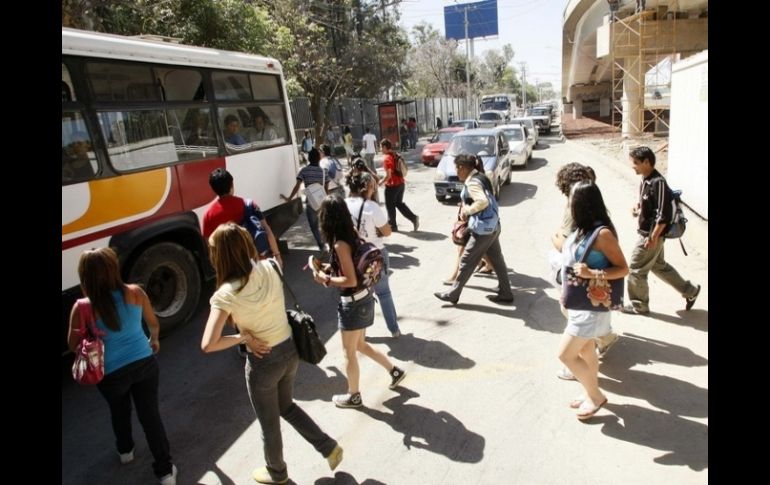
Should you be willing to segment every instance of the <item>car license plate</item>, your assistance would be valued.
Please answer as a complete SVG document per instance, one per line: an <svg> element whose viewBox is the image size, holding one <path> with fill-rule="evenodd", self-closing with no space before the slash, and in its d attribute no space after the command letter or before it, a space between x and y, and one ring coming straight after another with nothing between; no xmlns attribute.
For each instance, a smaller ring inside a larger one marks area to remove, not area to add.
<svg viewBox="0 0 770 485"><path fill-rule="evenodd" d="M454 190L461 191L463 188L464 184L462 183L455 183L454 188L456 189Z"/></svg>

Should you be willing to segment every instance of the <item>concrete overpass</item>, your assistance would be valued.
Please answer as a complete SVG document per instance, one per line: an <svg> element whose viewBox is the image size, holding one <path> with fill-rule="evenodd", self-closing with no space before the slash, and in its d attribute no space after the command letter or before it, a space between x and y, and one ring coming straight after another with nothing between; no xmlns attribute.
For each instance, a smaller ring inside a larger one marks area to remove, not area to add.
<svg viewBox="0 0 770 485"><path fill-rule="evenodd" d="M708 0L568 0L563 17L563 42L562 91L565 103L565 113L572 112L577 119L585 115L610 121L626 135L633 135L647 131L656 131L662 126L666 131L669 102L666 86L670 87L670 77L657 82L660 87L650 88L650 75L662 72L654 67L665 59L677 61L708 48Z"/></svg>

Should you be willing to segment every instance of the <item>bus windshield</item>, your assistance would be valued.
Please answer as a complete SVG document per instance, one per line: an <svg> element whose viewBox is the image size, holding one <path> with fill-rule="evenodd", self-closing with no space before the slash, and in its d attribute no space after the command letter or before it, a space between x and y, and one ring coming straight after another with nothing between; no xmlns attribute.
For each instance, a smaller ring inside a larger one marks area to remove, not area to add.
<svg viewBox="0 0 770 485"><path fill-rule="evenodd" d="M511 102L509 98L504 96L496 96L492 97L486 97L482 98L481 107L481 111L497 110L502 111L509 110L511 107Z"/></svg>

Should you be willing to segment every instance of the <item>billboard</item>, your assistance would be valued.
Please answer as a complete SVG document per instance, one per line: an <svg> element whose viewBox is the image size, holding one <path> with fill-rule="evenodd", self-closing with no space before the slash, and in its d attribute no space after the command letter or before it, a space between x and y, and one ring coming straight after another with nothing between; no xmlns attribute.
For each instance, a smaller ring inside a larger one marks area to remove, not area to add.
<svg viewBox="0 0 770 485"><path fill-rule="evenodd" d="M497 0L486 0L478 2L445 6L444 13L446 39L450 39L461 40L465 39L465 11L467 7L468 29L468 38L485 37L498 35L498 19Z"/></svg>

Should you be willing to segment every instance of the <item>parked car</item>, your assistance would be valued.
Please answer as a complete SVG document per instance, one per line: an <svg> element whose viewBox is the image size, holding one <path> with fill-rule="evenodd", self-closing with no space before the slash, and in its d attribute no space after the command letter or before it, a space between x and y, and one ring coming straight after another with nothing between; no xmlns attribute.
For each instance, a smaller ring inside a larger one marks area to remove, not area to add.
<svg viewBox="0 0 770 485"><path fill-rule="evenodd" d="M510 153L509 154L510 162L512 166L521 166L526 167L529 159L531 159L533 148L533 139L526 127L519 124L509 124L497 127L504 131L508 141Z"/></svg>
<svg viewBox="0 0 770 485"><path fill-rule="evenodd" d="M458 198L463 187L463 183L457 176L454 161L455 157L460 154L472 154L481 157L484 167L485 175L491 180L495 197L499 199L500 186L509 184L511 179L511 172L508 141L503 131L499 128L480 128L465 131L455 134L440 161L434 176L434 186L436 199L442 203L447 197Z"/></svg>
<svg viewBox="0 0 770 485"><path fill-rule="evenodd" d="M535 107L528 110L527 113L528 117L533 118L539 130L545 131L547 135L551 133L551 129L550 127L552 119L550 110L545 107Z"/></svg>
<svg viewBox="0 0 770 485"><path fill-rule="evenodd" d="M479 124L477 120L473 119L464 119L462 120L456 120L449 126L456 127L462 127L466 129L472 129L479 128Z"/></svg>
<svg viewBox="0 0 770 485"><path fill-rule="evenodd" d="M491 128L502 124L506 122L507 118L506 113L502 111L492 110L488 110L480 113L479 118L479 127L484 128Z"/></svg>
<svg viewBox="0 0 770 485"><path fill-rule="evenodd" d="M423 149L421 155L421 159L424 164L430 166L436 166L439 162L443 154L450 142L453 136L457 133L464 130L466 128L459 126L451 127L440 129Z"/></svg>
<svg viewBox="0 0 770 485"><path fill-rule="evenodd" d="M528 128L529 133L533 138L533 148L537 146L539 141L539 132L535 123L533 119L529 117L517 117L510 120L509 124L520 124Z"/></svg>

